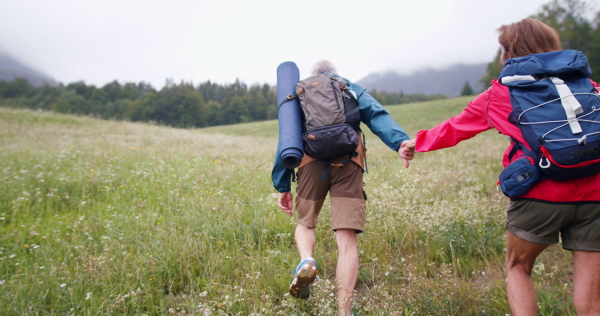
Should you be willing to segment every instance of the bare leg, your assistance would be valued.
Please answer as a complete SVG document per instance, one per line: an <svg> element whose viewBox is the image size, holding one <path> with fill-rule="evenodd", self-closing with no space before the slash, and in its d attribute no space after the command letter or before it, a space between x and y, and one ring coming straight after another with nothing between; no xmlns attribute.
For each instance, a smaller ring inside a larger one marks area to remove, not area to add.
<svg viewBox="0 0 600 316"><path fill-rule="evenodd" d="M356 283L358 272L358 258L357 247L356 230L340 229L336 231L336 238L338 249L338 260L336 272L336 277L338 288L338 316L345 316L350 315L353 294Z"/></svg>
<svg viewBox="0 0 600 316"><path fill-rule="evenodd" d="M574 275L573 274L574 292L574 303L578 316L584 316L600 315L600 252L573 251Z"/></svg>
<svg viewBox="0 0 600 316"><path fill-rule="evenodd" d="M510 305L513 316L534 316L538 315L537 301L537 297L531 277L532 269L536 259L541 252L550 245L533 243L522 239L506 231L506 257L507 281L507 292Z"/></svg>
<svg viewBox="0 0 600 316"><path fill-rule="evenodd" d="M312 257L315 245L316 245L316 237L314 229L305 226L298 223L295 232L295 239L296 243L301 259L302 260L308 257Z"/></svg>
<svg viewBox="0 0 600 316"><path fill-rule="evenodd" d="M301 262L302 266L299 265L294 279L290 285L289 292L292 297L303 299L307 299L310 295L310 286L316 278L317 268L312 259L312 255L316 243L315 230L298 223L295 232L295 238L298 250L302 261ZM303 261L309 258L310 257L311 261Z"/></svg>

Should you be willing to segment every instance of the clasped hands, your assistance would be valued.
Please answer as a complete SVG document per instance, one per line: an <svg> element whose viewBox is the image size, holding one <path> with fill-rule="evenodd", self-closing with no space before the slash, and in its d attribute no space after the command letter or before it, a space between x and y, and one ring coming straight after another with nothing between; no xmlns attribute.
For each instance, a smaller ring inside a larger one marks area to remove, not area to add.
<svg viewBox="0 0 600 316"><path fill-rule="evenodd" d="M416 141L414 140L409 140L402 142L398 150L399 157L403 160L405 167L408 168L410 164L409 161L413 159L415 154L416 148Z"/></svg>

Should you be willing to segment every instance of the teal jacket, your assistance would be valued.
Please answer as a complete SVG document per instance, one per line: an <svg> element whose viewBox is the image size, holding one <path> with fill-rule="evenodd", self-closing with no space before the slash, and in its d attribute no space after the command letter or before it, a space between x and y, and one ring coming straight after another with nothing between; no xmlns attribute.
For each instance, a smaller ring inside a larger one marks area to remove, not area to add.
<svg viewBox="0 0 600 316"><path fill-rule="evenodd" d="M392 150L397 151L403 141L410 140L410 138L402 128L391 116L388 111L363 88L360 85L353 83L346 79L348 83L348 89L355 92L359 105L359 110L362 123L366 124L372 132L376 135ZM280 192L287 192L291 191L291 183L294 170L285 168L282 163L279 150L277 150L274 165L272 171L272 179L275 189Z"/></svg>

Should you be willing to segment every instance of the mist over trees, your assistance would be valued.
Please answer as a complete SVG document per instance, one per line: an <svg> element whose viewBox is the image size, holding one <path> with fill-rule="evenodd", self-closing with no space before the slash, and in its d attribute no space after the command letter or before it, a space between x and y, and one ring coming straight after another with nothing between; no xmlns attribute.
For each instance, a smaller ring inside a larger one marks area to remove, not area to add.
<svg viewBox="0 0 600 316"><path fill-rule="evenodd" d="M584 53L588 58L590 66L592 70L592 79L598 82L600 79L600 11L594 12L590 10L598 10L598 7L593 7L587 2L583 0L553 0L542 6L540 12L530 17L540 20L554 28L558 31L564 49L569 49L578 50ZM492 80L498 78L501 71L500 58L501 54L501 50L499 49L493 61L488 64L487 73L480 81L489 87Z"/></svg>

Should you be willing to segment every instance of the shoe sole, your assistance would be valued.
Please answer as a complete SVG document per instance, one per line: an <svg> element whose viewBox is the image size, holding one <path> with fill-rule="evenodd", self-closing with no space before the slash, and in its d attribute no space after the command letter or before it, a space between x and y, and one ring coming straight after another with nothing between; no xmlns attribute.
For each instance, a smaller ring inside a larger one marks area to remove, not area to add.
<svg viewBox="0 0 600 316"><path fill-rule="evenodd" d="M307 299L310 295L310 286L314 281L316 277L317 271L311 263L308 263L307 266L301 268L296 277L290 286L289 292L292 297L303 299Z"/></svg>

